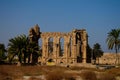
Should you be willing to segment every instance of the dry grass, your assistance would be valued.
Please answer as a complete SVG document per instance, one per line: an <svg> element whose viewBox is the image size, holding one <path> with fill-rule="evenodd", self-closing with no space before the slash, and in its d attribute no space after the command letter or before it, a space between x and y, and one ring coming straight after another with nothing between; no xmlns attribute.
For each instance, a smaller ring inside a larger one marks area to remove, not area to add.
<svg viewBox="0 0 120 80"><path fill-rule="evenodd" d="M89 68L83 67L79 67L73 66L75 67L70 67L71 70L77 70L75 71L86 70L95 71L102 72L106 70L102 70L94 68Z"/></svg>
<svg viewBox="0 0 120 80"><path fill-rule="evenodd" d="M88 70L86 71L82 71L80 75L81 76L83 80L97 80L97 78L95 72Z"/></svg>
<svg viewBox="0 0 120 80"><path fill-rule="evenodd" d="M0 80L11 80L20 79L24 76L33 76L46 75L47 80L60 80L64 78L66 80L75 80L75 77L74 76L78 75L82 77L85 80L115 80L115 76L120 76L120 68L111 69L107 70L98 70L89 68L77 67L72 67L68 68L64 67L52 66L24 66L8 65L0 65ZM95 75L94 71L101 72L103 72L107 74L102 74L100 75L100 79L96 79L96 73ZM85 72L83 72L78 74L73 72L76 71L80 72L82 70ZM74 71L71 73L67 73L64 71L72 71L70 70ZM36 80L38 79L32 78L30 79L32 80ZM85 71L83 70L87 70L88 71Z"/></svg>
<svg viewBox="0 0 120 80"><path fill-rule="evenodd" d="M97 77L96 73L94 71L86 70L87 71L82 71L80 75L81 76L83 80L116 80L115 77L115 75L113 74L104 72L100 74L97 75L100 77Z"/></svg>
<svg viewBox="0 0 120 80"><path fill-rule="evenodd" d="M119 68L115 68L106 70L107 73L110 73L116 76L120 76L120 66Z"/></svg>
<svg viewBox="0 0 120 80"><path fill-rule="evenodd" d="M67 69L63 67L49 66L23 66L9 65L0 65L0 79L3 80L3 78L7 79L5 78L10 78L10 80L19 79L23 77L24 76L34 76L43 75L44 74L45 75L55 70L62 70L63 71Z"/></svg>
<svg viewBox="0 0 120 80"><path fill-rule="evenodd" d="M63 79L64 72L59 70L60 71L55 71L48 73L48 75L46 77L47 80L59 80Z"/></svg>
<svg viewBox="0 0 120 80"><path fill-rule="evenodd" d="M28 80L41 80L43 79L32 77Z"/></svg>
<svg viewBox="0 0 120 80"><path fill-rule="evenodd" d="M12 65L7 65L3 66L5 65L0 65L0 75L1 73L0 79L3 78L7 80L10 80L8 79L13 80L15 78L19 78L23 76L23 74L20 69L19 71L18 68Z"/></svg>
<svg viewBox="0 0 120 80"><path fill-rule="evenodd" d="M46 77L47 80L64 80L62 79L67 80L75 80L75 77L74 79L73 74L65 73L63 73L65 72L60 70L60 69L58 70L54 70L54 71L49 73Z"/></svg>
<svg viewBox="0 0 120 80"><path fill-rule="evenodd" d="M98 80L116 80L115 77L115 75L110 73L105 73L98 75L100 76Z"/></svg>

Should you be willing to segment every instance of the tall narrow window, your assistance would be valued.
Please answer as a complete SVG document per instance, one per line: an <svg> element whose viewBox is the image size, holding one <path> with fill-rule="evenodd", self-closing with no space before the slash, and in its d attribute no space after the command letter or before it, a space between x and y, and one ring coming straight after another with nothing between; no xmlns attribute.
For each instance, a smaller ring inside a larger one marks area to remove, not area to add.
<svg viewBox="0 0 120 80"><path fill-rule="evenodd" d="M59 46L60 49L59 56L63 56L64 54L64 38L60 38L60 48Z"/></svg>
<svg viewBox="0 0 120 80"><path fill-rule="evenodd" d="M39 42L39 56L42 56L42 39L40 37Z"/></svg>
<svg viewBox="0 0 120 80"><path fill-rule="evenodd" d="M48 43L48 55L51 55L53 52L53 38L49 38Z"/></svg>

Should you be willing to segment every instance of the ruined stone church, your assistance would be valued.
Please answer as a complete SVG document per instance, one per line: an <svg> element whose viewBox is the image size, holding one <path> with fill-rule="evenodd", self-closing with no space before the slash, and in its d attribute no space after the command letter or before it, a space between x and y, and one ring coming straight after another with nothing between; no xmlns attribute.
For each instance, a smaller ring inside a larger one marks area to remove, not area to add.
<svg viewBox="0 0 120 80"><path fill-rule="evenodd" d="M82 63L86 63L87 59L87 54L86 50L87 52L88 37L87 33L85 29L75 29L70 32L65 33L63 32L42 32L40 31L40 27L37 25L34 26L34 27L29 30L29 38L31 42L35 41L38 45L38 42L40 38L42 43L41 46L41 54L42 54L39 58L39 62L41 62L41 64L45 64L49 61L51 61L55 63L56 64L67 64Z"/></svg>

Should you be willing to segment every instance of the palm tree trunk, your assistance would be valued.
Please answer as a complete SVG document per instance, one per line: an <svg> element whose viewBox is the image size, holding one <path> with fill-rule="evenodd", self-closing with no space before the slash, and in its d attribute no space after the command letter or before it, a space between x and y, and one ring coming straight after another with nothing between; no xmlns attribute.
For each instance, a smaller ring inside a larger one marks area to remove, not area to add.
<svg viewBox="0 0 120 80"><path fill-rule="evenodd" d="M11 63L13 59L16 54L15 54L11 57L13 58L10 58L9 62Z"/></svg>
<svg viewBox="0 0 120 80"><path fill-rule="evenodd" d="M18 56L20 64L21 62L22 64L22 52L20 51Z"/></svg>
<svg viewBox="0 0 120 80"><path fill-rule="evenodd" d="M32 53L30 53L28 57L28 63L32 63Z"/></svg>
<svg viewBox="0 0 120 80"><path fill-rule="evenodd" d="M24 55L24 63L26 63L26 56L27 56L25 52L23 53Z"/></svg>
<svg viewBox="0 0 120 80"><path fill-rule="evenodd" d="M19 62L22 63L21 56L20 54L19 57Z"/></svg>
<svg viewBox="0 0 120 80"><path fill-rule="evenodd" d="M115 63L116 65L120 63L118 63L118 58L117 54L118 50L117 49L117 45L115 43L115 49L116 55L116 59Z"/></svg>

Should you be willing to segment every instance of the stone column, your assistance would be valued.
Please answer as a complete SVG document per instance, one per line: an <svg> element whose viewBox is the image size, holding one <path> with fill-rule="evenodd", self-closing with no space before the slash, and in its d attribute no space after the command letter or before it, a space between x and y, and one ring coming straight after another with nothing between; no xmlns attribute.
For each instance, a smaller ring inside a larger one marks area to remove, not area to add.
<svg viewBox="0 0 120 80"><path fill-rule="evenodd" d="M42 64L45 64L46 52L46 48L45 39L46 38L42 37Z"/></svg>
<svg viewBox="0 0 120 80"><path fill-rule="evenodd" d="M83 46L82 50L83 48L83 57L82 55L83 60L82 63L86 63L86 41L84 41L83 44L82 48Z"/></svg>
<svg viewBox="0 0 120 80"><path fill-rule="evenodd" d="M86 51L87 43L86 38L87 36L86 31L83 31L83 36L82 34L83 38L83 43L82 47L83 57L82 55L83 60L82 63L86 63L86 56L87 58Z"/></svg>
<svg viewBox="0 0 120 80"><path fill-rule="evenodd" d="M53 57L56 58L56 43L54 42L56 42L54 37L53 39Z"/></svg>
<svg viewBox="0 0 120 80"><path fill-rule="evenodd" d="M64 51L63 56L65 59L67 52L67 43L65 37L64 40Z"/></svg>
<svg viewBox="0 0 120 80"><path fill-rule="evenodd" d="M67 54L66 59L68 60L66 60L68 64L70 62L69 58L71 58L71 52L70 54L71 49L70 51L71 47L71 40L70 35L67 39Z"/></svg>
<svg viewBox="0 0 120 80"><path fill-rule="evenodd" d="M46 45L46 57L48 57L48 40L47 38Z"/></svg>
<svg viewBox="0 0 120 80"><path fill-rule="evenodd" d="M54 38L53 43L53 55L55 62L56 64L57 62L57 48L58 46L56 42L56 38Z"/></svg>
<svg viewBox="0 0 120 80"><path fill-rule="evenodd" d="M73 64L74 63L76 63L77 62L77 58L76 53L77 55L77 51L76 38L76 33L73 32L72 37L73 41L72 39L72 52L71 56L74 60Z"/></svg>
<svg viewBox="0 0 120 80"><path fill-rule="evenodd" d="M43 41L42 48L43 46L42 51L42 62L45 63L46 63L46 61L48 57L48 38L47 40L45 36L43 39Z"/></svg>
<svg viewBox="0 0 120 80"><path fill-rule="evenodd" d="M56 44L55 48L56 46L56 51L55 49L56 53L56 64L58 64L58 62L59 58L58 60L59 56L60 48L59 50L60 44L60 42L59 37L57 37L55 42Z"/></svg>
<svg viewBox="0 0 120 80"><path fill-rule="evenodd" d="M65 48L64 52L64 56L66 60L66 63L68 63L68 50L69 50L68 46L68 42L66 42L64 48L65 46L64 50Z"/></svg>
<svg viewBox="0 0 120 80"><path fill-rule="evenodd" d="M42 38L42 57L46 56L45 55L45 45L44 38Z"/></svg>

